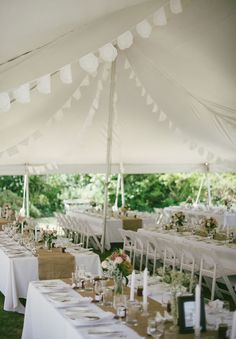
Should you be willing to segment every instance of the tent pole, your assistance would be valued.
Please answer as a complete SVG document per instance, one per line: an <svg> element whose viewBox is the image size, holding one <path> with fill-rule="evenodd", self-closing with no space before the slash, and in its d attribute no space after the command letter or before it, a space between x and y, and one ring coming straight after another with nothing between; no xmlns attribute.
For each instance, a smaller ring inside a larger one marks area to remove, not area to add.
<svg viewBox="0 0 236 339"><path fill-rule="evenodd" d="M198 204L200 196L202 190L203 184L205 180L205 179L204 175L201 180L201 181L199 189L195 203L196 204Z"/></svg>
<svg viewBox="0 0 236 339"><path fill-rule="evenodd" d="M28 219L30 215L29 212L29 178L28 174L25 175L26 179L26 216Z"/></svg>
<svg viewBox="0 0 236 339"><path fill-rule="evenodd" d="M212 205L211 196L210 182L209 173L206 173L207 186L208 194L208 206L211 206Z"/></svg>
<svg viewBox="0 0 236 339"><path fill-rule="evenodd" d="M110 87L109 104L108 119L107 140L106 164L105 188L104 193L104 222L103 226L102 245L102 252L104 252L105 248L106 234L107 222L108 196L108 192L109 178L111 170L111 166L112 144L113 122L114 111L113 102L115 83L116 61L116 60L112 62L111 70Z"/></svg>

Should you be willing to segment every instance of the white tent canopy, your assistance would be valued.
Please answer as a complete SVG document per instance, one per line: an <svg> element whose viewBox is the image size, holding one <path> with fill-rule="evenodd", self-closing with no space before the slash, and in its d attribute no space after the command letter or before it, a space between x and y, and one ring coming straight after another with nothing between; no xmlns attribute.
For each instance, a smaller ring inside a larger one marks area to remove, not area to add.
<svg viewBox="0 0 236 339"><path fill-rule="evenodd" d="M209 167L202 164L208 163L211 171L236 171L236 165L236 16L236 2L232 0L171 0L167 1L121 0L59 0L55 1L3 0L0 4L1 49L0 58L0 93L7 93L11 100L11 108L6 112L0 112L0 174L22 174L26 172L38 174L49 173L106 172L107 130L108 124L111 71L111 64L100 59L97 72L91 75L82 70L79 63L80 58L91 52L99 57L99 48L111 41L117 49L115 83L112 105L114 113L113 123L111 168L113 172L138 173L190 171L203 171ZM24 83L30 83L31 102L23 104L15 100L14 90ZM132 33L134 40L132 46L121 51L117 46L117 37L128 30ZM38 79L47 74L51 74L51 94L41 94L36 88ZM151 37L143 39L134 27L146 18L152 27ZM71 64L73 80L71 84L62 83L58 69ZM163 8L167 19L166 25L157 24L154 14ZM182 11L176 15L172 7L182 4Z"/></svg>

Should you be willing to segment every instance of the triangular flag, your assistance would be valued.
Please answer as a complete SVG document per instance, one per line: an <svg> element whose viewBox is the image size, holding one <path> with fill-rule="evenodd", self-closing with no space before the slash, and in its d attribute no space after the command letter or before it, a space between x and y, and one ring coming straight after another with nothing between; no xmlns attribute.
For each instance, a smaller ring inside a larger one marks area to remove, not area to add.
<svg viewBox="0 0 236 339"><path fill-rule="evenodd" d="M156 113L158 111L158 107L156 103L154 103L152 110L153 113Z"/></svg>
<svg viewBox="0 0 236 339"><path fill-rule="evenodd" d="M169 120L169 128L170 130L173 126L173 124L171 120Z"/></svg>
<svg viewBox="0 0 236 339"><path fill-rule="evenodd" d="M6 151L9 156L13 156L19 153L17 146L14 146L10 148L6 150Z"/></svg>
<svg viewBox="0 0 236 339"><path fill-rule="evenodd" d="M92 106L97 110L99 107L99 101L97 97L95 97L93 101L93 102Z"/></svg>
<svg viewBox="0 0 236 339"><path fill-rule="evenodd" d="M81 92L79 87L73 94L73 97L77 100L79 100L81 97Z"/></svg>
<svg viewBox="0 0 236 339"><path fill-rule="evenodd" d="M153 100L150 95L147 95L146 100L146 104L149 105L153 104Z"/></svg>
<svg viewBox="0 0 236 339"><path fill-rule="evenodd" d="M63 108L71 108L71 103L72 99L70 97L63 106Z"/></svg>
<svg viewBox="0 0 236 339"><path fill-rule="evenodd" d="M26 138L20 142L20 145L24 146L28 146L29 142L29 138Z"/></svg>
<svg viewBox="0 0 236 339"><path fill-rule="evenodd" d="M57 121L61 121L63 119L64 115L63 111L61 110L60 110L56 112L54 116L54 119Z"/></svg>
<svg viewBox="0 0 236 339"><path fill-rule="evenodd" d="M163 26L167 24L167 20L165 11L164 7L161 7L158 11L154 13L153 17L153 21L154 25L159 26Z"/></svg>
<svg viewBox="0 0 236 339"><path fill-rule="evenodd" d="M127 58L126 57L124 65L124 69L126 69L126 70L130 68L131 66Z"/></svg>
<svg viewBox="0 0 236 339"><path fill-rule="evenodd" d="M42 133L38 130L32 134L33 139L35 140L39 139L42 135Z"/></svg>
<svg viewBox="0 0 236 339"><path fill-rule="evenodd" d="M174 14L178 14L182 12L182 7L181 0L170 0L170 8L172 13Z"/></svg>
<svg viewBox="0 0 236 339"><path fill-rule="evenodd" d="M133 70L130 72L129 79L133 79L135 75L135 74Z"/></svg>
<svg viewBox="0 0 236 339"><path fill-rule="evenodd" d="M137 87L141 87L141 83L139 79L138 78L137 76L135 79L136 85Z"/></svg>
<svg viewBox="0 0 236 339"><path fill-rule="evenodd" d="M142 86L141 96L145 96L146 92L145 88L143 87Z"/></svg>
<svg viewBox="0 0 236 339"><path fill-rule="evenodd" d="M90 82L89 76L87 75L83 80L80 85L81 87L85 87L89 86Z"/></svg>
<svg viewBox="0 0 236 339"><path fill-rule="evenodd" d="M160 112L159 121L161 122L165 121L167 117L165 113L162 111Z"/></svg>

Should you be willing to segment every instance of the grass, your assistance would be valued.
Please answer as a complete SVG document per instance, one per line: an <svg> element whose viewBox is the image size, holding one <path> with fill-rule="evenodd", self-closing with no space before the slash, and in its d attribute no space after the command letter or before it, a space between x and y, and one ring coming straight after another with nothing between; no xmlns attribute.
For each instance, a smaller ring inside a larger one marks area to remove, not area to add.
<svg viewBox="0 0 236 339"><path fill-rule="evenodd" d="M24 319L24 315L18 313L12 312L7 312L3 310L4 300L4 296L0 292L0 338L3 339L20 339L21 337L23 326Z"/></svg>

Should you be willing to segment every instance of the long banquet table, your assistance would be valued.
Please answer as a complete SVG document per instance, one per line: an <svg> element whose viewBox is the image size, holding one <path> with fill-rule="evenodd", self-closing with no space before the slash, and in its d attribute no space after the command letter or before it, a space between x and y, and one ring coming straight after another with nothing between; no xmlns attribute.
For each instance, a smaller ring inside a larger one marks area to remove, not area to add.
<svg viewBox="0 0 236 339"><path fill-rule="evenodd" d="M205 217L209 218L210 217L214 217L217 221L220 227L224 228L229 227L236 228L236 212L230 211L228 211L222 208L207 208L209 209L197 207L174 206L171 206L169 207L164 208L164 213L167 218L170 218L171 215L180 211L190 218L192 217L201 218Z"/></svg>
<svg viewBox="0 0 236 339"><path fill-rule="evenodd" d="M114 319L110 312L116 312L112 307L92 304L88 298L93 296L94 292L80 292L78 293L71 289L69 285L59 280L52 280L47 282L32 282L29 287L22 339L50 339L55 338L60 339L72 339L103 338L107 337L136 339L141 338L149 338L146 332L148 318L155 317L157 312L160 312L163 316L165 308L158 302L148 298L148 316L144 315L140 312L137 316L137 326L128 326ZM80 318L80 313L86 309L100 316L101 320L95 321L86 321ZM175 333L174 339L190 339L194 338L194 334L183 334ZM202 333L201 337L217 338L217 333L213 330ZM68 302L62 299L54 299L57 293L67 293ZM172 323L166 323L165 328L167 332ZM125 287L125 294L129 296L129 289ZM142 297L137 297L138 302L142 301ZM65 280L70 284L70 279ZM47 308L47 312L43 311Z"/></svg>
<svg viewBox="0 0 236 339"><path fill-rule="evenodd" d="M49 285L45 285L44 282L37 283L37 282L30 283L28 292L24 326L22 335L22 339L51 339L55 338L60 339L64 339L97 338L104 337L104 335L93 334L89 334L93 323L94 329L104 331L115 331L114 334L111 333L110 337L119 337L118 333L125 333L127 338L134 339L142 338L133 330L118 323L110 312L106 314L105 312L99 309L97 305L90 303L89 300L84 300L83 297L73 290L67 285L61 281L53 281L57 283L56 290L60 287L71 301L67 303L59 302L52 299L53 295L53 287L46 292L44 287ZM73 310L73 306L77 307L77 314L87 308L92 312L102 318L104 319L96 322L88 321L82 322L74 320L67 316L69 310ZM50 280L49 282L45 284L50 284Z"/></svg>
<svg viewBox="0 0 236 339"><path fill-rule="evenodd" d="M27 250L20 246L12 239L7 236L4 232L0 232L0 291L5 295L4 306L4 310L9 311L13 311L21 313L24 313L24 307L20 302L19 298L27 298L27 292L30 281L34 281L39 279L39 271L38 258L34 256ZM75 258L75 262L77 266L84 266L85 270L90 272L94 275L101 275L101 264L99 256L95 253L81 250L81 253L71 253Z"/></svg>

